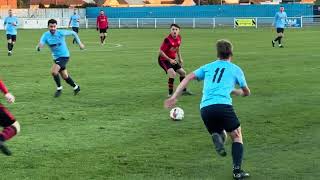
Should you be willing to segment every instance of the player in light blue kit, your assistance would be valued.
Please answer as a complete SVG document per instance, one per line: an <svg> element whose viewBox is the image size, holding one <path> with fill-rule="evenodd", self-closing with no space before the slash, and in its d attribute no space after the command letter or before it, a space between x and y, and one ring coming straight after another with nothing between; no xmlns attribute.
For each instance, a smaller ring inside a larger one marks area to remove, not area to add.
<svg viewBox="0 0 320 180"><path fill-rule="evenodd" d="M81 42L78 35L74 32L69 30L57 30L57 21L51 18L48 22L48 26L49 30L43 34L37 47L38 51L46 45L48 45L51 50L54 61L51 72L55 82L56 82L57 87L57 91L55 92L54 97L58 97L61 95L63 87L61 85L59 74L69 85L73 87L74 91L74 95L78 94L80 90L80 86L77 85L68 74L66 67L66 65L69 59L70 55L70 54L65 41L65 36L74 36L78 45L79 45L80 49L84 49L84 45Z"/></svg>
<svg viewBox="0 0 320 180"><path fill-rule="evenodd" d="M74 13L70 18L69 25L70 28L71 26L72 30L78 34L79 33L80 21L80 16L78 15L77 14L75 10ZM73 45L76 41L76 40L74 37L73 41Z"/></svg>
<svg viewBox="0 0 320 180"><path fill-rule="evenodd" d="M217 52L218 60L212 62L203 66L186 76L177 88L175 92L170 98L165 101L165 107L174 107L178 98L181 94L183 90L191 80L204 80L203 94L200 106L201 112L201 116L207 129L211 136L217 152L222 156L226 156L227 154L224 145L226 138L226 132L230 133L232 141L233 175L234 179L242 179L250 176L248 173L244 172L241 168L243 152L243 143L240 123L233 109L231 94L239 96L250 96L250 90L246 82L244 74L240 67L232 63L231 60L233 53L233 48L231 43L226 40L219 40L216 45L217 47ZM239 89L235 89L236 85L240 87Z"/></svg>
<svg viewBox="0 0 320 180"><path fill-rule="evenodd" d="M17 17L13 16L13 13L11 9L8 12L9 16L5 18L4 22L4 26L6 31L7 40L8 44L7 43L8 51L8 56L10 56L12 55L12 51L15 43L16 42L17 32L18 21Z"/></svg>
<svg viewBox="0 0 320 180"><path fill-rule="evenodd" d="M276 41L278 41L279 47L282 48L283 48L283 45L281 44L281 40L284 36L284 29L287 22L287 15L285 11L284 13L284 8L282 5L280 8L280 11L275 14L273 25L275 26L277 33L277 37L272 41L272 45L274 48Z"/></svg>

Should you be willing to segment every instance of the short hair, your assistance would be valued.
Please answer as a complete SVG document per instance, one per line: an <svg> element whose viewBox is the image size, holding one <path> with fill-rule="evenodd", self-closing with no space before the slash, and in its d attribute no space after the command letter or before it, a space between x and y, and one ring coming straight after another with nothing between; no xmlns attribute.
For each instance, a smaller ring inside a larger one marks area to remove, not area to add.
<svg viewBox="0 0 320 180"><path fill-rule="evenodd" d="M174 23L170 25L170 28L175 27L179 29L180 29L180 26Z"/></svg>
<svg viewBox="0 0 320 180"><path fill-rule="evenodd" d="M227 59L233 55L233 46L231 42L227 40L223 39L222 40L218 40L216 44L217 52L217 57L221 59Z"/></svg>
<svg viewBox="0 0 320 180"><path fill-rule="evenodd" d="M48 22L48 27L49 25L50 24L57 24L57 21L54 19L50 19Z"/></svg>
<svg viewBox="0 0 320 180"><path fill-rule="evenodd" d="M103 12L105 11L101 9L100 12L103 11Z"/></svg>

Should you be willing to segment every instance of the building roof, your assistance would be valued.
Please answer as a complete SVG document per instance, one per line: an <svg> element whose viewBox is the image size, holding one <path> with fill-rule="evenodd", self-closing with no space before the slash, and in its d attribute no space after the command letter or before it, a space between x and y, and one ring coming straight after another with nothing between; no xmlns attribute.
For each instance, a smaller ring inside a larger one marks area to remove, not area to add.
<svg viewBox="0 0 320 180"><path fill-rule="evenodd" d="M76 5L85 3L85 1L83 0L30 0L30 5L37 5L41 3L42 4L50 4L65 5L71 5L76 4Z"/></svg>

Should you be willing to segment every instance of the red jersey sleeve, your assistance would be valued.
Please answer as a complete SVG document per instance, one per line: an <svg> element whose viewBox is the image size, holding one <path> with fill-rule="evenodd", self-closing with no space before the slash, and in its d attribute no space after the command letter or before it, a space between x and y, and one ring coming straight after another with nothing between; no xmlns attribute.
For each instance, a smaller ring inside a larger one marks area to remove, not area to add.
<svg viewBox="0 0 320 180"><path fill-rule="evenodd" d="M164 51L164 52L168 50L170 47L170 43L168 39L166 37L162 44L160 48L160 50Z"/></svg>
<svg viewBox="0 0 320 180"><path fill-rule="evenodd" d="M8 89L7 88L3 82L4 81L0 80L0 90L5 94L9 93L8 92Z"/></svg>

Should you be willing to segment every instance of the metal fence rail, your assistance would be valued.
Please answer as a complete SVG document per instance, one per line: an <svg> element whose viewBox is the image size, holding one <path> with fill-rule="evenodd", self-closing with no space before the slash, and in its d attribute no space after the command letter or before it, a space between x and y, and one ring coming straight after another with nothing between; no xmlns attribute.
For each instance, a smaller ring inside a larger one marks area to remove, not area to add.
<svg viewBox="0 0 320 180"><path fill-rule="evenodd" d="M219 17L217 18L109 18L109 28L115 28L119 29L124 28L133 28L137 29L142 28L150 28L154 29L163 28L168 28L170 24L175 23L179 24L182 28L203 28L210 29L222 27L237 28L246 28L244 27L240 27L235 25L235 19L253 19L256 24L250 28L271 27L274 19L269 17L254 17L250 18L246 17ZM292 27L298 28L312 26L320 26L320 16L303 16L299 17L288 17L289 28ZM51 18L19 18L19 29L36 29L47 28L47 21ZM80 28L96 28L96 18L82 18L80 21ZM58 27L64 28L68 27L69 18L56 18L58 22ZM0 29L4 29L3 24L3 19L0 19Z"/></svg>
<svg viewBox="0 0 320 180"><path fill-rule="evenodd" d="M250 17L219 17L215 18L109 18L109 28L156 28L168 28L169 24L175 23L179 24L182 28L208 28L213 29L211 28L226 27L235 27L235 18L243 18L250 19ZM293 25L298 19L300 27L311 26L315 26L320 25L320 16L303 16L299 17L288 17L289 27L298 27ZM252 19L255 19L257 24L256 24L255 28L264 27L271 27L275 18L267 17L252 17ZM88 28L96 28L96 19L88 18L85 27Z"/></svg>
<svg viewBox="0 0 320 180"><path fill-rule="evenodd" d="M214 28L216 24L215 22L215 18L109 18L109 28L162 28L169 28L167 27L171 25L169 24L175 23L181 25L182 27L189 28ZM87 21L86 27L88 28L92 28L96 27L96 19L90 18Z"/></svg>

